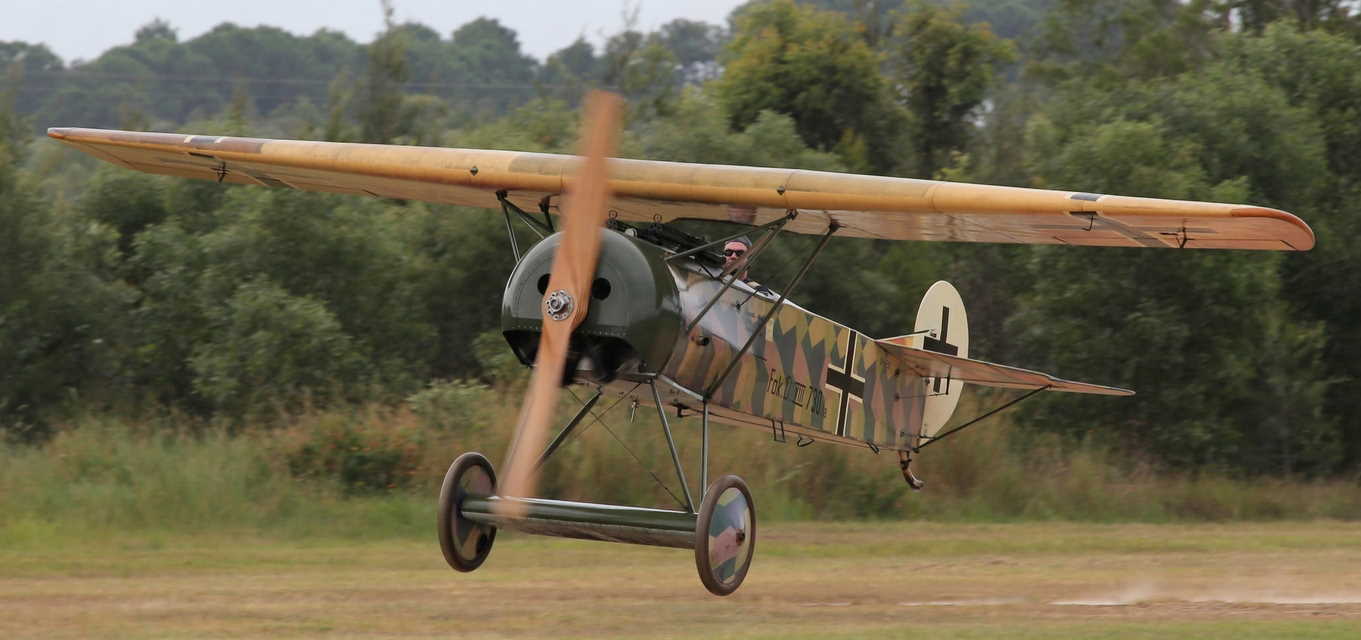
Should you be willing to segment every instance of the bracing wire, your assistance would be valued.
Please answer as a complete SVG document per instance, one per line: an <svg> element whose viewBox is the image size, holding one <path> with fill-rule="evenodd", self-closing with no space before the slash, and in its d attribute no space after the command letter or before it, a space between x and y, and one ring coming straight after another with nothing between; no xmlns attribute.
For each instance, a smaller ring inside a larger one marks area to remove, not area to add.
<svg viewBox="0 0 1361 640"><path fill-rule="evenodd" d="M630 397L642 384L637 382L634 387L627 393L623 394L599 415L593 410L589 412L594 422L587 424L582 430L582 434L594 424L600 424L633 459L638 466L649 474L657 485L677 502L682 503L681 499L657 476L655 472L642 462L641 458L630 449L617 434L604 423L601 416L608 413L626 397ZM580 403L580 397L569 387L567 392Z"/></svg>

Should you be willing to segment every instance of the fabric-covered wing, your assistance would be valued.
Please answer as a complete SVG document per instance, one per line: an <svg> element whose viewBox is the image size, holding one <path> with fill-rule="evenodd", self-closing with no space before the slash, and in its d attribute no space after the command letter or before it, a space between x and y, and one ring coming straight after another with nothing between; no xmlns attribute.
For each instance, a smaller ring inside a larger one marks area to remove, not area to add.
<svg viewBox="0 0 1361 640"><path fill-rule="evenodd" d="M1047 374L983 361L957 357L885 340L875 341L916 375L926 378L945 378L966 383L994 387L1022 389L1033 389L1046 388L1052 391L1122 396L1135 395L1132 390L1060 379Z"/></svg>
<svg viewBox="0 0 1361 640"><path fill-rule="evenodd" d="M1128 247L1308 250L1314 246L1314 233L1302 220L1287 212L1255 206L1169 200L810 171L618 159L610 162L613 215L630 222L691 218L761 225L796 209L800 214L786 229L820 235L833 220L843 226L837 235L904 240L984 242ZM554 213L579 161L575 156L484 150L276 140L65 128L53 128L48 135L102 159L140 171L237 183L497 208L496 192L505 191L512 202L528 210L545 204Z"/></svg>

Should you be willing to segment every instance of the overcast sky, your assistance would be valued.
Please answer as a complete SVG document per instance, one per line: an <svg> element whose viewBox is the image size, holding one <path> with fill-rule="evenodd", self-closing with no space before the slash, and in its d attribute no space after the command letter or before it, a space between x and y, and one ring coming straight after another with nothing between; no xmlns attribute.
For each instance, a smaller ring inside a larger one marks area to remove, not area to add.
<svg viewBox="0 0 1361 640"><path fill-rule="evenodd" d="M378 0L0 0L0 41L42 42L68 63L78 59L91 59L113 46L130 43L137 28L159 17L176 29L181 41L194 38L226 20L247 27L265 24L305 36L322 27L341 31L358 42L367 43L382 29L382 14ZM725 25L727 14L743 0L393 0L397 22L421 22L447 37L455 28L480 16L492 17L518 33L522 49L540 60L582 36L597 44L623 28L626 7L638 8L638 28L647 32L677 17Z"/></svg>

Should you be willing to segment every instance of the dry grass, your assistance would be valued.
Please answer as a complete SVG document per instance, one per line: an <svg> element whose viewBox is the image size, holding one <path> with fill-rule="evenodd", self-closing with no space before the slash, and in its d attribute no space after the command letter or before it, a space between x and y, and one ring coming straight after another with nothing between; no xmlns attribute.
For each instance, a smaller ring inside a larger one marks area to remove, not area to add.
<svg viewBox="0 0 1361 640"><path fill-rule="evenodd" d="M1357 637L1361 630L1361 525L1324 521L1307 523L1171 525L1015 524L955 525L902 522L870 524L770 524L762 529L755 566L742 589L728 599L709 596L698 583L689 552L541 538L503 536L482 570L459 575L445 566L434 541L282 542L240 534L207 534L156 539L127 537L0 553L0 638L134 637L416 637L531 638L666 637L679 638L1028 637L1193 638Z"/></svg>

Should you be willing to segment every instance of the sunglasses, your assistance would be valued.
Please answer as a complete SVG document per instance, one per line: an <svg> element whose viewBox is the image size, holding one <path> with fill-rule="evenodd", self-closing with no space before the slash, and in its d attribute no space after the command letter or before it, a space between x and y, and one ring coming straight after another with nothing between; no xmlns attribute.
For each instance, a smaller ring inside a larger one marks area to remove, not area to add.
<svg viewBox="0 0 1361 640"><path fill-rule="evenodd" d="M744 255L746 252L746 250L724 249L724 256L735 256L739 257Z"/></svg>

